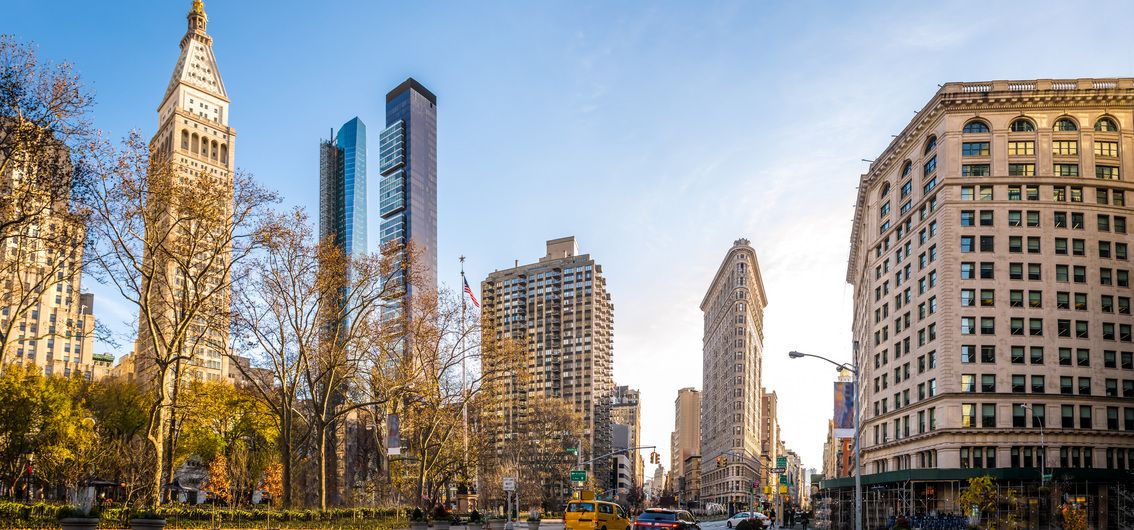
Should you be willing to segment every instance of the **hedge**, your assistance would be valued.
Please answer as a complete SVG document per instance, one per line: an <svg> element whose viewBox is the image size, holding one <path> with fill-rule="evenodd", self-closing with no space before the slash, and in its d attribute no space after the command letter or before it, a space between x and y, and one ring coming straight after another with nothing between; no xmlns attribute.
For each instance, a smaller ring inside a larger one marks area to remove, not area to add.
<svg viewBox="0 0 1134 530"><path fill-rule="evenodd" d="M219 526L226 528L265 528L269 522L273 528L349 528L356 527L380 530L391 530L409 526L405 508L336 508L323 511L312 509L301 510L291 509L228 508L205 506L175 506L158 507L155 512L168 522L166 528L213 528ZM0 528L24 528L28 529L59 528L58 513L67 505L42 503L28 504L0 500ZM138 511L128 508L110 508L101 512L99 528L128 528L128 522Z"/></svg>

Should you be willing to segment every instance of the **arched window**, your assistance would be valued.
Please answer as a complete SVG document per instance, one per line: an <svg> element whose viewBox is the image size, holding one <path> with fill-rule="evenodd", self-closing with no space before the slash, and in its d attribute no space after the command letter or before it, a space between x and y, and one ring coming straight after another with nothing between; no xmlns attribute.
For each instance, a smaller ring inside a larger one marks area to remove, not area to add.
<svg viewBox="0 0 1134 530"><path fill-rule="evenodd" d="M1011 123L1010 128L1010 132L1035 132L1035 127L1033 122L1027 119L1023 118L1018 118Z"/></svg>
<svg viewBox="0 0 1134 530"><path fill-rule="evenodd" d="M973 120L964 125L962 132L966 134L981 133L989 133L990 131L989 127L984 121L978 120Z"/></svg>
<svg viewBox="0 0 1134 530"><path fill-rule="evenodd" d="M1054 131L1077 131L1078 129L1077 125L1074 121L1069 118L1061 118L1055 122Z"/></svg>
<svg viewBox="0 0 1134 530"><path fill-rule="evenodd" d="M935 149L937 143L937 139L935 135L934 136L930 136L926 143L925 149L924 150L924 154L928 154Z"/></svg>
<svg viewBox="0 0 1134 530"><path fill-rule="evenodd" d="M205 158L208 158L209 154L209 141L206 137L202 137L202 142L200 154Z"/></svg>
<svg viewBox="0 0 1134 530"><path fill-rule="evenodd" d="M214 140L211 144L211 151L210 158L217 161L219 153L219 147L218 143Z"/></svg>
<svg viewBox="0 0 1134 530"><path fill-rule="evenodd" d="M889 183L887 182L888 183L884 183L881 189L880 194L881 197L885 197L890 193L891 187Z"/></svg>
<svg viewBox="0 0 1134 530"><path fill-rule="evenodd" d="M189 134L187 130L181 130L181 149L189 149Z"/></svg>
<svg viewBox="0 0 1134 530"><path fill-rule="evenodd" d="M1098 120L1095 125L1094 128L1095 131L1104 132L1118 132L1118 127L1114 120L1108 117L1103 117Z"/></svg>
<svg viewBox="0 0 1134 530"><path fill-rule="evenodd" d="M904 165L901 173L902 177L904 177L908 175L912 170L912 162L907 160Z"/></svg>
<svg viewBox="0 0 1134 530"><path fill-rule="evenodd" d="M191 138L191 152L195 154L199 152L199 137L195 132Z"/></svg>
<svg viewBox="0 0 1134 530"><path fill-rule="evenodd" d="M228 160L228 151L227 144L222 143L220 146L220 160L222 164L227 164Z"/></svg>

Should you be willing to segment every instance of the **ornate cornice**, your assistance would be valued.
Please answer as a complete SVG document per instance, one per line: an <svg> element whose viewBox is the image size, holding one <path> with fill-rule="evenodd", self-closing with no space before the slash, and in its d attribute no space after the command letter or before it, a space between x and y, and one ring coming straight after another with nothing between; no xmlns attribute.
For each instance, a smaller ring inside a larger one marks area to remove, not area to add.
<svg viewBox="0 0 1134 530"><path fill-rule="evenodd" d="M855 264L858 259L861 222L868 190L897 163L904 161L899 155L907 151L912 142L921 140L923 133L948 112L1014 110L1070 110L1080 108L1107 106L1134 106L1134 78L1084 78L1067 80L1040 79L1036 80L1004 80L968 83L952 82L944 84L870 166L869 170L860 177L850 240L850 252L846 278L848 283L855 284Z"/></svg>

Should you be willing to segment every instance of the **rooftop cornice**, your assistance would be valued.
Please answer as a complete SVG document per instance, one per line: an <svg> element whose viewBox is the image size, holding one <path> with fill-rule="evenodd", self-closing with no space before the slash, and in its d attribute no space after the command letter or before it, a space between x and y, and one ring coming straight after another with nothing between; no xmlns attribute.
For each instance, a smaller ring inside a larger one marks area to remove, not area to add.
<svg viewBox="0 0 1134 530"><path fill-rule="evenodd" d="M877 179L886 174L894 165L906 160L899 155L907 151L911 142L921 139L921 134L948 112L976 109L984 110L1013 109L1071 109L1079 107L1095 107L1106 104L1134 105L1134 77L1117 78L1042 79L1032 80L1003 80L979 82L946 82L871 164L867 172L860 177L850 240L850 251L846 281L854 284L854 269L859 250L857 245L860 235L860 224L867 191Z"/></svg>

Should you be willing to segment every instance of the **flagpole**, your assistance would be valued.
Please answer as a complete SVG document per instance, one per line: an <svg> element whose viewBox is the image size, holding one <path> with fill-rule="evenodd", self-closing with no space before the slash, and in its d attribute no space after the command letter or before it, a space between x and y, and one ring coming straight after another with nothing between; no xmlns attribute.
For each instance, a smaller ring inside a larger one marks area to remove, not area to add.
<svg viewBox="0 0 1134 530"><path fill-rule="evenodd" d="M468 471L468 414L467 401L468 397L467 386L466 353L463 348L464 334L464 330L462 329L460 350L461 354L461 380L462 396L463 436L464 463L466 474ZM459 258L460 264L461 286L461 327L465 325L466 308L465 293L464 288L467 283L463 267L465 258L462 254Z"/></svg>

